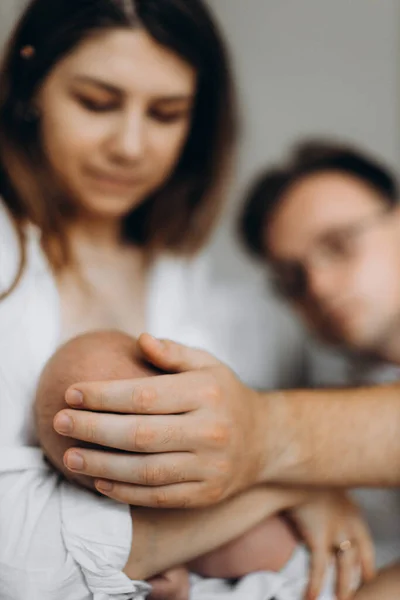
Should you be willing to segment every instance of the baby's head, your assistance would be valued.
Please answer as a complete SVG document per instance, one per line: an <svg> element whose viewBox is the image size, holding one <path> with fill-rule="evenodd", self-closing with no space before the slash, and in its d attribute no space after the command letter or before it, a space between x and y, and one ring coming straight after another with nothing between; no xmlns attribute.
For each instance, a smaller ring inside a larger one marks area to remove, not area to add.
<svg viewBox="0 0 400 600"><path fill-rule="evenodd" d="M136 339L118 331L100 331L84 334L70 340L60 347L50 359L42 372L37 389L34 414L37 434L44 453L53 466L65 476L90 489L94 489L93 479L83 475L71 473L63 464L63 455L68 448L75 446L95 447L94 445L61 436L53 429L53 419L60 410L68 407L65 401L65 392L72 385L80 382L140 378L158 374L156 370L143 362L138 351Z"/></svg>

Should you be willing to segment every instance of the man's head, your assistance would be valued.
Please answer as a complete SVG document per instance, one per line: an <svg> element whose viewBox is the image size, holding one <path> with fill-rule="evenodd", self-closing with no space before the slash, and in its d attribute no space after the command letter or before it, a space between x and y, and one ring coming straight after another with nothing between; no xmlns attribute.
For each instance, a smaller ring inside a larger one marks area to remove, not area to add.
<svg viewBox="0 0 400 600"><path fill-rule="evenodd" d="M400 325L400 214L396 184L390 173L376 161L353 149L328 143L308 142L296 148L287 163L264 174L253 189L247 202L242 219L242 228L248 247L258 256L268 260L280 290L295 306L310 327L323 338L361 352L380 352L387 344L393 332L398 333Z"/></svg>

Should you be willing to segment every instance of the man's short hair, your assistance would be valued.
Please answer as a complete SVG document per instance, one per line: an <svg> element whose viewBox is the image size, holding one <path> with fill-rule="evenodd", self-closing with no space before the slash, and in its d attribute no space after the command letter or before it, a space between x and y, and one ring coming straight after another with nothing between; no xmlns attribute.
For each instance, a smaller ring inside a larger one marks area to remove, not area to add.
<svg viewBox="0 0 400 600"><path fill-rule="evenodd" d="M239 224L241 236L248 250L258 258L266 258L266 250L264 240L265 230L272 215L279 206L282 199L290 187L308 175L325 172L338 172L347 174L360 180L378 193L382 201L390 208L396 205L398 201L398 189L396 180L390 171L377 160L353 147L323 140L307 140L294 146L287 160L280 165L275 166L262 173L251 188L246 200Z"/></svg>

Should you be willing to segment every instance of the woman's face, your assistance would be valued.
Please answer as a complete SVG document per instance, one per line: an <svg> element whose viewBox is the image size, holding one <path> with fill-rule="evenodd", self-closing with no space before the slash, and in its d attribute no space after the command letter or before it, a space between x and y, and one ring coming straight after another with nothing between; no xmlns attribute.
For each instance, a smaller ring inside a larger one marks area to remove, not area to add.
<svg viewBox="0 0 400 600"><path fill-rule="evenodd" d="M196 87L196 71L176 55L159 45L143 30L132 31L115 29L87 40L56 65L44 83L37 98L37 104L41 114L41 133L43 147L50 165L67 191L84 212L95 218L121 218L142 202L168 179L178 162L189 131Z"/></svg>

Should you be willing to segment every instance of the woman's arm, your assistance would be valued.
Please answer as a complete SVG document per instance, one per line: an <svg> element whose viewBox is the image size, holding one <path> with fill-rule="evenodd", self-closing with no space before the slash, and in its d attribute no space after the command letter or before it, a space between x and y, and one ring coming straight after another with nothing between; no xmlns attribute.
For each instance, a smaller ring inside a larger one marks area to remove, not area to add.
<svg viewBox="0 0 400 600"><path fill-rule="evenodd" d="M270 489L266 486L258 486L224 502L207 508L182 510L142 508L131 508L132 513L134 536L130 557L124 570L132 579L147 579L171 567L188 562L238 537L266 518L303 502L307 496L306 492L296 490Z"/></svg>

